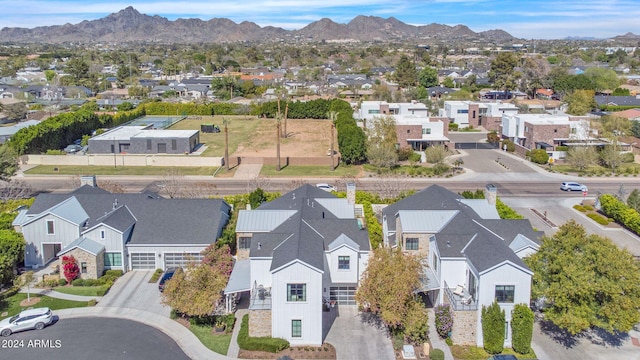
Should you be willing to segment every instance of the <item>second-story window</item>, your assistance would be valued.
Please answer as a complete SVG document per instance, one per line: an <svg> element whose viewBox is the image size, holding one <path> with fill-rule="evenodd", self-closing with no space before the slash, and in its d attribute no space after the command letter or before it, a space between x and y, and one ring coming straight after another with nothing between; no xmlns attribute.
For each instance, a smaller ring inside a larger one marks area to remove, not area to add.
<svg viewBox="0 0 640 360"><path fill-rule="evenodd" d="M338 259L338 269L341 270L349 270L350 268L350 257L348 256L339 256Z"/></svg>
<svg viewBox="0 0 640 360"><path fill-rule="evenodd" d="M405 243L405 250L418 250L419 247L418 244L419 243L418 238L406 238Z"/></svg>
<svg viewBox="0 0 640 360"><path fill-rule="evenodd" d="M306 301L306 284L287 284L287 301L292 302L301 302Z"/></svg>
<svg viewBox="0 0 640 360"><path fill-rule="evenodd" d="M48 220L46 221L47 229L47 234L50 235L54 235L55 233L54 220Z"/></svg>
<svg viewBox="0 0 640 360"><path fill-rule="evenodd" d="M251 243L251 237L239 237L239 245L238 243L239 249L250 249Z"/></svg>
<svg viewBox="0 0 640 360"><path fill-rule="evenodd" d="M495 298L498 303L513 303L514 301L515 290L515 286L513 285L496 285L495 288Z"/></svg>

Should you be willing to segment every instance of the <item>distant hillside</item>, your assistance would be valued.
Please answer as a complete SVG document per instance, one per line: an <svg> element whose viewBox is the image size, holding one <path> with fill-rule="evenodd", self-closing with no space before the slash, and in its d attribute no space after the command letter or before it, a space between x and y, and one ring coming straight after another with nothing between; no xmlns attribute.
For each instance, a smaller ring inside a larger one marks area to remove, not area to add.
<svg viewBox="0 0 640 360"><path fill-rule="evenodd" d="M270 26L261 27L251 21L238 24L226 18L214 18L207 21L196 19L179 19L172 21L160 16L151 16L140 13L131 6L120 11L100 19L71 24L37 27L32 29L22 28L3 28L0 32L0 42L32 43L93 42L130 42L189 43L197 42L212 43L247 41L274 41L298 38L319 41L343 40L350 39L363 41L420 40L430 39L439 40L457 40L513 41L518 40L503 30L493 30L476 33L464 25L450 26L438 24L415 26L406 24L392 17L387 19L371 16L358 16L346 24L340 24L326 18L312 23L299 30L287 30Z"/></svg>

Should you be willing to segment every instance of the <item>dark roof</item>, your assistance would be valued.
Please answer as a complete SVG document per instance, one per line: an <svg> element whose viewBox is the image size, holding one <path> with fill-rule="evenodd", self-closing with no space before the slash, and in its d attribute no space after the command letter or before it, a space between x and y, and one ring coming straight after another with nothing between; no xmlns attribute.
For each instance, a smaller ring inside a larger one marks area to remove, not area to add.
<svg viewBox="0 0 640 360"><path fill-rule="evenodd" d="M74 196L89 216L85 227L90 228L102 222L119 230L126 230L135 220L135 227L128 244L211 244L220 236L224 227L228 221L230 206L220 199L168 199L151 196L147 193L129 194L113 194L101 189L93 189L89 186L84 186L68 194L39 194L27 213L31 215L41 213L70 197Z"/></svg>
<svg viewBox="0 0 640 360"><path fill-rule="evenodd" d="M399 210L459 210L452 220L447 223L435 236L436 241L441 257L467 257L475 268L480 272L507 260L527 270L527 265L508 247L518 234L522 235L539 244L542 232L534 231L528 220L483 219L470 207L458 201L463 197L438 185L433 185L415 194L385 208L383 212L386 218L388 231L396 231L395 218Z"/></svg>
<svg viewBox="0 0 640 360"><path fill-rule="evenodd" d="M255 233L252 238L250 253L251 257L272 257L271 271L277 269L294 261L299 260L319 270L324 272L324 252L333 241L343 234L355 242L361 250L366 251L370 250L367 230L360 230L356 219L339 219L330 211L318 203L315 199L322 198L335 198L337 196L311 185L306 184L268 203L263 204L255 210L296 210L295 214L286 220L269 233Z"/></svg>
<svg viewBox="0 0 640 360"><path fill-rule="evenodd" d="M620 106L640 106L640 99L635 96L616 96L600 95L596 95L594 98L598 106L599 105L614 104Z"/></svg>

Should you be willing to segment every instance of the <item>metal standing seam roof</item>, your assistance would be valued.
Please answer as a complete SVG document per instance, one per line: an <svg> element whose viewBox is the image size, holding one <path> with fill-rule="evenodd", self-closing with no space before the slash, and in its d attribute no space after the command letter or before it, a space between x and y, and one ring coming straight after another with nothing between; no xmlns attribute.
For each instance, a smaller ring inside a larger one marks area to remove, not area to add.
<svg viewBox="0 0 640 360"><path fill-rule="evenodd" d="M59 203L39 214L39 216L29 219L26 223L31 222L39 218L44 215L48 214L52 214L66 220L71 222L77 225L83 224L89 217L89 216L84 209L78 200L75 196L72 196Z"/></svg>
<svg viewBox="0 0 640 360"><path fill-rule="evenodd" d="M500 219L500 217L495 206L491 205L486 199L459 199L460 202L468 206L472 209L483 219Z"/></svg>
<svg viewBox="0 0 640 360"><path fill-rule="evenodd" d="M403 233L437 233L452 220L459 212L458 210L399 210L398 214L402 228Z"/></svg>
<svg viewBox="0 0 640 360"><path fill-rule="evenodd" d="M298 210L263 210L258 209L254 210L240 210L238 216L236 227L236 232L267 232L272 231L279 226L286 220L295 214Z"/></svg>
<svg viewBox="0 0 640 360"><path fill-rule="evenodd" d="M57 256L60 256L76 248L79 248L93 255L97 255L106 248L103 245L97 242L84 237L80 237L58 252Z"/></svg>
<svg viewBox="0 0 640 360"><path fill-rule="evenodd" d="M539 249L539 244L531 240L525 236L521 234L518 234L513 240L509 246L514 252L521 250L522 248L529 247L529 246L535 248L535 249Z"/></svg>
<svg viewBox="0 0 640 360"><path fill-rule="evenodd" d="M353 204L349 204L346 199L342 198L318 198L314 200L340 219L354 219L355 207Z"/></svg>
<svg viewBox="0 0 640 360"><path fill-rule="evenodd" d="M229 294L234 293L251 290L250 262L249 258L244 260L239 260L234 263L233 269L224 292L225 294Z"/></svg>

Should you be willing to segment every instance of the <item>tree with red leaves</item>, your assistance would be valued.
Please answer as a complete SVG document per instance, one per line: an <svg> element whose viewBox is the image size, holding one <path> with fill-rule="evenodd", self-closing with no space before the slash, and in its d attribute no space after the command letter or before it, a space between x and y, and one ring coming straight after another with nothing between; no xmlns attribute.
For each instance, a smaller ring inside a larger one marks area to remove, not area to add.
<svg viewBox="0 0 640 360"><path fill-rule="evenodd" d="M71 255L69 256L63 256L62 260L63 268L63 272L64 276L67 281L67 283L71 283L74 279L79 278L80 272L76 259Z"/></svg>

